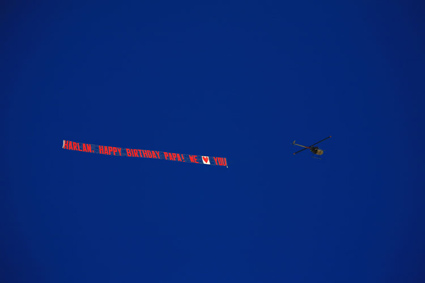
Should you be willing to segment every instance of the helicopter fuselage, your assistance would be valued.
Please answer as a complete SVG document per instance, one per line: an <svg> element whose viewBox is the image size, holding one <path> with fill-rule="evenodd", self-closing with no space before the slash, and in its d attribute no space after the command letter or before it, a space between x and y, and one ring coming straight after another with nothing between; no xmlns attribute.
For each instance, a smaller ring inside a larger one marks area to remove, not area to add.
<svg viewBox="0 0 425 283"><path fill-rule="evenodd" d="M325 152L317 147L311 147L310 150L311 152L317 155L321 155Z"/></svg>

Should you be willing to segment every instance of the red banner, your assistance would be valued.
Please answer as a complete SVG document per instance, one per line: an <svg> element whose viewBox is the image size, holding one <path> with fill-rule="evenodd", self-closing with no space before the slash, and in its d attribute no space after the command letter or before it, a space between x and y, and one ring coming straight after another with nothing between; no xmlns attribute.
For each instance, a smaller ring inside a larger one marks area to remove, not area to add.
<svg viewBox="0 0 425 283"><path fill-rule="evenodd" d="M120 156L143 158L158 159L191 163L210 165L224 166L228 167L227 159L223 157L214 157L197 155L193 155L149 150L135 149L106 146L83 143L73 142L74 141L63 140L63 144L62 148L70 150L77 151L92 153L107 155Z"/></svg>

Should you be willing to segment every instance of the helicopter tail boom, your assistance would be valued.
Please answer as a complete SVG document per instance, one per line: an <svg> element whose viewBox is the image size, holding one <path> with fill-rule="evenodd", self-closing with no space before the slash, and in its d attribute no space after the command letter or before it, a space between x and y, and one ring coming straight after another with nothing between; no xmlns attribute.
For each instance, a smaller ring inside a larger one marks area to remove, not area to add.
<svg viewBox="0 0 425 283"><path fill-rule="evenodd" d="M297 144L296 144L294 139L293 145L300 146L300 147L304 147L306 149L311 148L303 145Z"/></svg>

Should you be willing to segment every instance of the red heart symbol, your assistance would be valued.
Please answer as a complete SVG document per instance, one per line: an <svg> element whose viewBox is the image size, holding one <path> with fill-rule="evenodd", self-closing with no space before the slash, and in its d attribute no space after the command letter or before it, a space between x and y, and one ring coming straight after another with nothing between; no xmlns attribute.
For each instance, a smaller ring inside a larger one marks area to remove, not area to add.
<svg viewBox="0 0 425 283"><path fill-rule="evenodd" d="M208 163L209 159L209 157L204 157L203 155L203 161L206 163Z"/></svg>

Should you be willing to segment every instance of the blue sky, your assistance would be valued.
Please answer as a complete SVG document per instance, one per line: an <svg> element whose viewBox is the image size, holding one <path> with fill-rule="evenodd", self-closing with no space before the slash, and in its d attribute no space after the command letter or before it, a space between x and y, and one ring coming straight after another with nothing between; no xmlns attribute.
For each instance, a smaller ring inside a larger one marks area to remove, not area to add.
<svg viewBox="0 0 425 283"><path fill-rule="evenodd" d="M277 1L177 1L129 1L125 2L83 1L70 4L46 1L35 4L17 3L0 4L1 127L4 134L0 144L3 149L0 202L0 282L395 282L425 282L424 164L421 146L424 141L424 68L425 62L424 5L418 1L381 4L376 1L330 1L325 3ZM62 139L93 144L191 154L226 157L230 168L158 160L107 156L62 150ZM308 151L294 157L293 140L307 145L330 135L330 139L320 145L326 152L321 160L313 159Z"/></svg>

